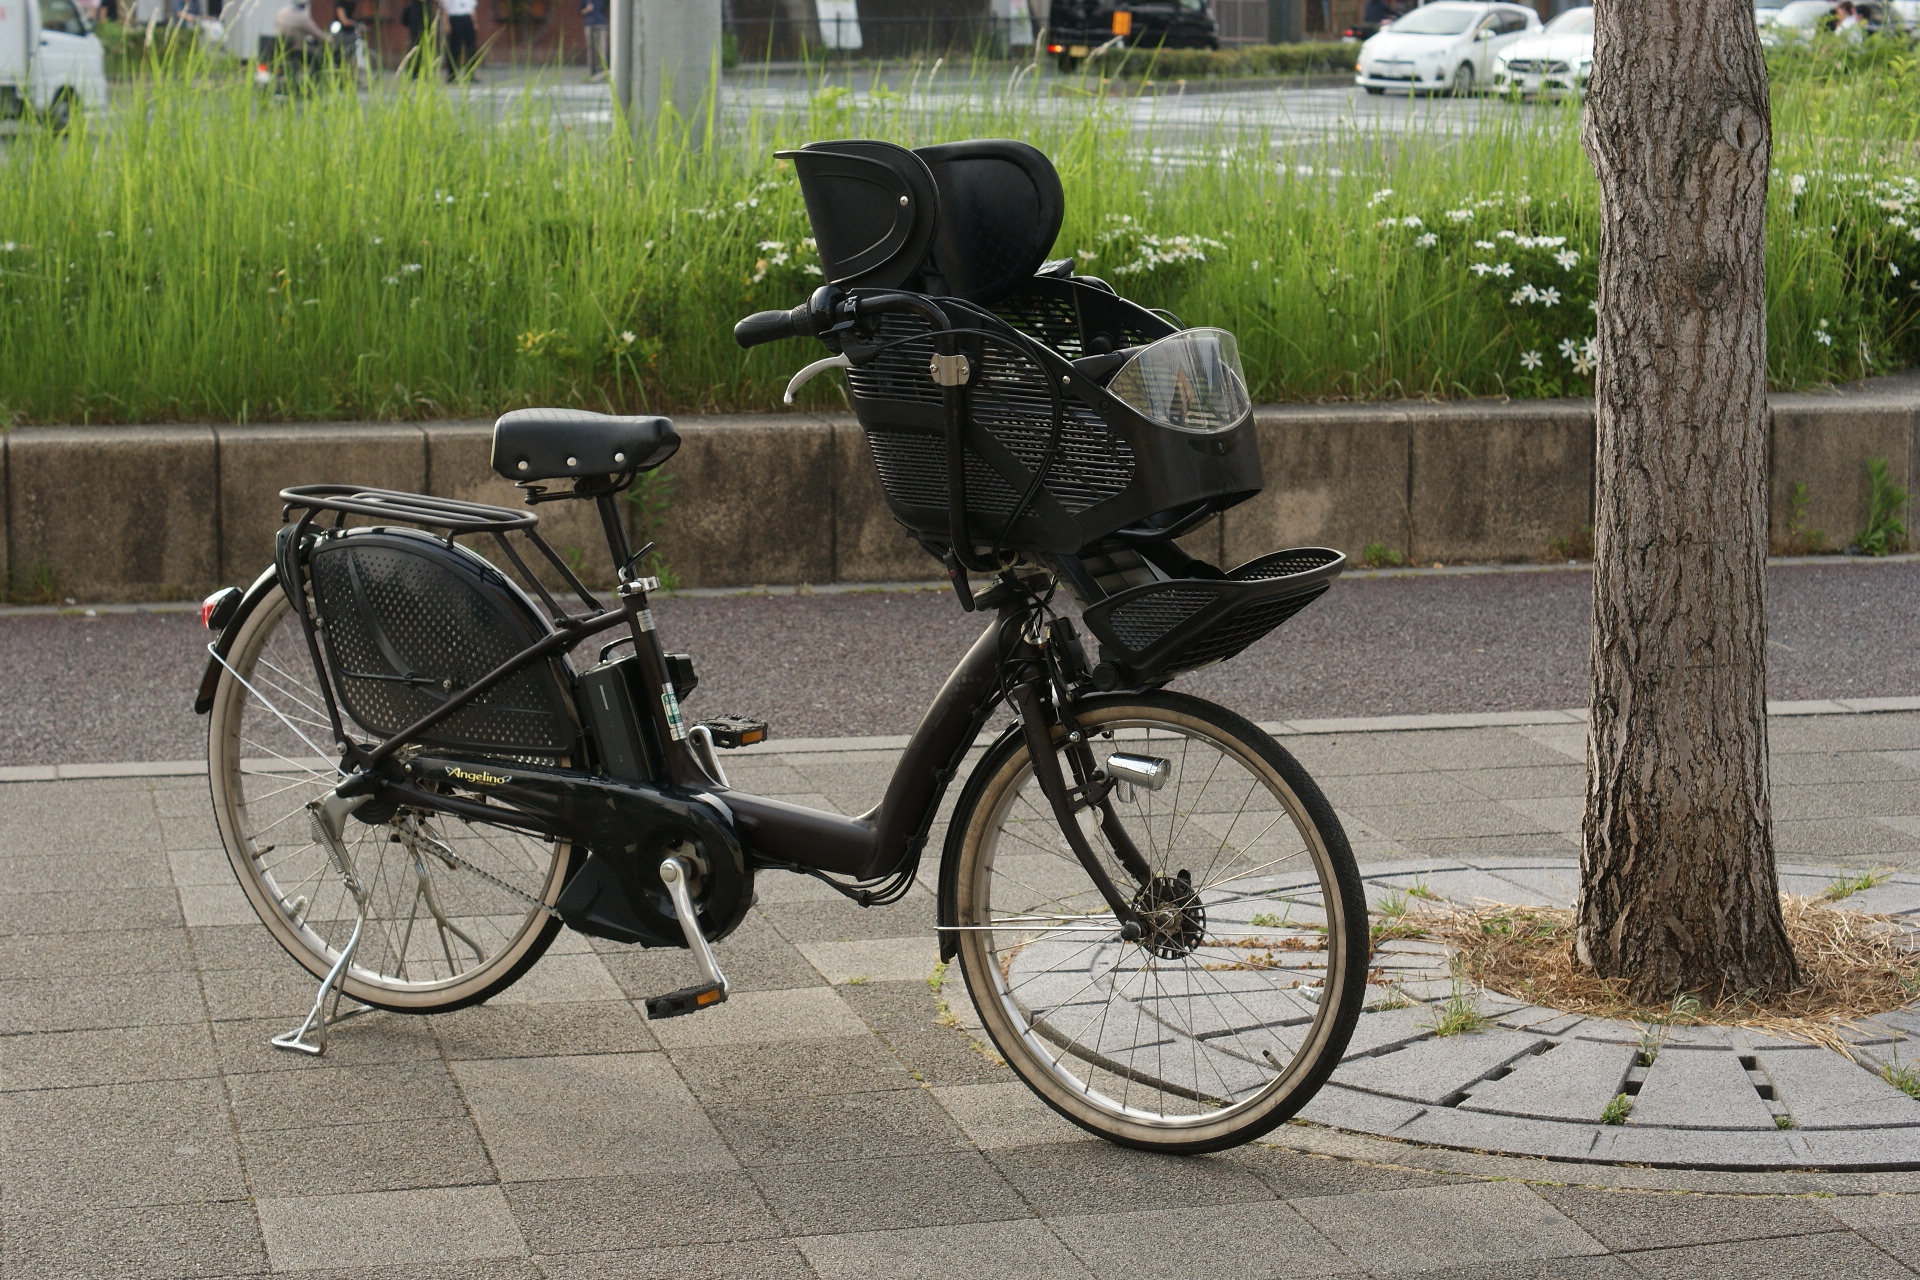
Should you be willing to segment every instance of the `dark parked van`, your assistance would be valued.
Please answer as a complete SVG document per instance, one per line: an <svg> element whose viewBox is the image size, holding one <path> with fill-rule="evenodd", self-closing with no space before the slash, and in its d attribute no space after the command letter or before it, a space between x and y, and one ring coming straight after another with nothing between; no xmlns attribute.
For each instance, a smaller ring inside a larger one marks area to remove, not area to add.
<svg viewBox="0 0 1920 1280"><path fill-rule="evenodd" d="M1128 47L1151 47L1218 49L1218 28L1209 0L1051 0L1048 21L1047 52L1054 56L1062 71L1072 71L1093 52L1117 40Z"/></svg>

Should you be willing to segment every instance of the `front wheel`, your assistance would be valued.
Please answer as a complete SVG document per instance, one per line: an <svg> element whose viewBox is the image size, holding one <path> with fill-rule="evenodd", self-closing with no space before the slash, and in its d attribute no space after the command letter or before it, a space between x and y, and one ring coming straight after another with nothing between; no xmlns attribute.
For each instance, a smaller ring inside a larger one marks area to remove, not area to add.
<svg viewBox="0 0 1920 1280"><path fill-rule="evenodd" d="M351 869L370 891L366 925L341 987L349 998L384 1009L413 1013L445 1012L482 1001L508 987L541 957L562 925L550 910L579 855L569 846L496 825L401 806L370 821L349 817L344 839ZM252 907L278 942L316 978L326 975L345 949L357 915L354 898L313 831L306 805L329 794L341 779L322 687L303 630L284 592L276 587L241 624L214 695L209 718L209 775L216 822L231 865Z"/></svg>
<svg viewBox="0 0 1920 1280"><path fill-rule="evenodd" d="M1462 63L1456 70L1450 89L1454 97L1471 97L1475 91L1476 75L1474 67L1469 63Z"/></svg>
<svg viewBox="0 0 1920 1280"><path fill-rule="evenodd" d="M1110 795L1114 816L1150 867L1145 884L1122 868L1094 810L1080 813L1081 830L1147 928L1138 941L1123 941L1109 908L1066 842L1037 782L1024 740L1011 738L988 755L953 820L960 834L955 899L961 966L984 1028L1013 1069L1049 1106L1085 1129L1123 1145L1183 1154L1217 1150L1256 1138L1292 1116L1317 1091L1340 1059L1364 1001L1369 950L1364 896L1347 841L1332 810L1308 775L1272 738L1238 715L1196 698L1165 692L1094 699L1075 709L1099 769L1117 752L1165 763L1161 786L1120 783Z"/></svg>

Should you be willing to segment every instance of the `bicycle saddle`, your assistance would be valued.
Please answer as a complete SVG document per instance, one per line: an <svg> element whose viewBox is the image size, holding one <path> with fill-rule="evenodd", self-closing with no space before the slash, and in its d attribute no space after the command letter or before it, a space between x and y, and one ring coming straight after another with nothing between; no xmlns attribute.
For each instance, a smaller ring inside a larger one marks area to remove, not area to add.
<svg viewBox="0 0 1920 1280"><path fill-rule="evenodd" d="M611 416L586 411L554 408L533 408L511 411L498 419L494 427L491 465L498 475L515 482L614 474L651 469L665 463L677 450L681 441L668 418L656 416Z"/></svg>

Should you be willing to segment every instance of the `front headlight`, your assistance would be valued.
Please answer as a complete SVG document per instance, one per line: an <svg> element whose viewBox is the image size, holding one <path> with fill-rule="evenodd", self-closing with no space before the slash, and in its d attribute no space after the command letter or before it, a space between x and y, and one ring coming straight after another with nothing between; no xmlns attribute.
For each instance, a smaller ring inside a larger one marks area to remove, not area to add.
<svg viewBox="0 0 1920 1280"><path fill-rule="evenodd" d="M1179 332L1147 346L1120 368L1107 385L1108 391L1149 421L1173 429L1198 433L1216 433L1238 426L1252 410L1233 334L1212 327Z"/></svg>

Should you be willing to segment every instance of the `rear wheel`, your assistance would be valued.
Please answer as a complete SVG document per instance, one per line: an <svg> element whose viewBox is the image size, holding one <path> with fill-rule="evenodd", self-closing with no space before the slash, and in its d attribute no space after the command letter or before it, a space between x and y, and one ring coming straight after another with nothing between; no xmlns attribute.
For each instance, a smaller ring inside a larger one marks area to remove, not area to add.
<svg viewBox="0 0 1920 1280"><path fill-rule="evenodd" d="M1224 709L1185 695L1159 693L1099 699L1076 711L1100 768L1115 751L1164 761L1167 780L1156 790L1122 784L1113 791L1114 813L1151 868L1144 886L1121 867L1091 813L1081 814L1082 831L1148 926L1139 941L1122 941L1113 914L1066 842L1039 787L1023 740L1009 740L988 757L953 822L961 829L955 903L962 969L985 1030L1014 1070L1057 1112L1096 1134L1126 1145L1172 1152L1213 1151L1258 1137L1291 1116L1316 1092L1338 1062L1364 1000L1368 949L1365 900L1346 840L1332 811L1304 770L1263 731Z"/></svg>
<svg viewBox="0 0 1920 1280"><path fill-rule="evenodd" d="M403 807L374 823L348 817L344 839L352 870L371 891L367 923L341 987L349 998L385 1009L417 1013L441 1012L477 1003L506 988L541 957L562 925L549 911L576 862L573 848L500 826ZM328 794L340 779L326 705L302 629L284 593L278 588L244 620L216 689L209 724L209 774L216 820L230 862L253 908L279 943L315 977L325 976L345 947L356 917L354 898L313 834L307 804Z"/></svg>

